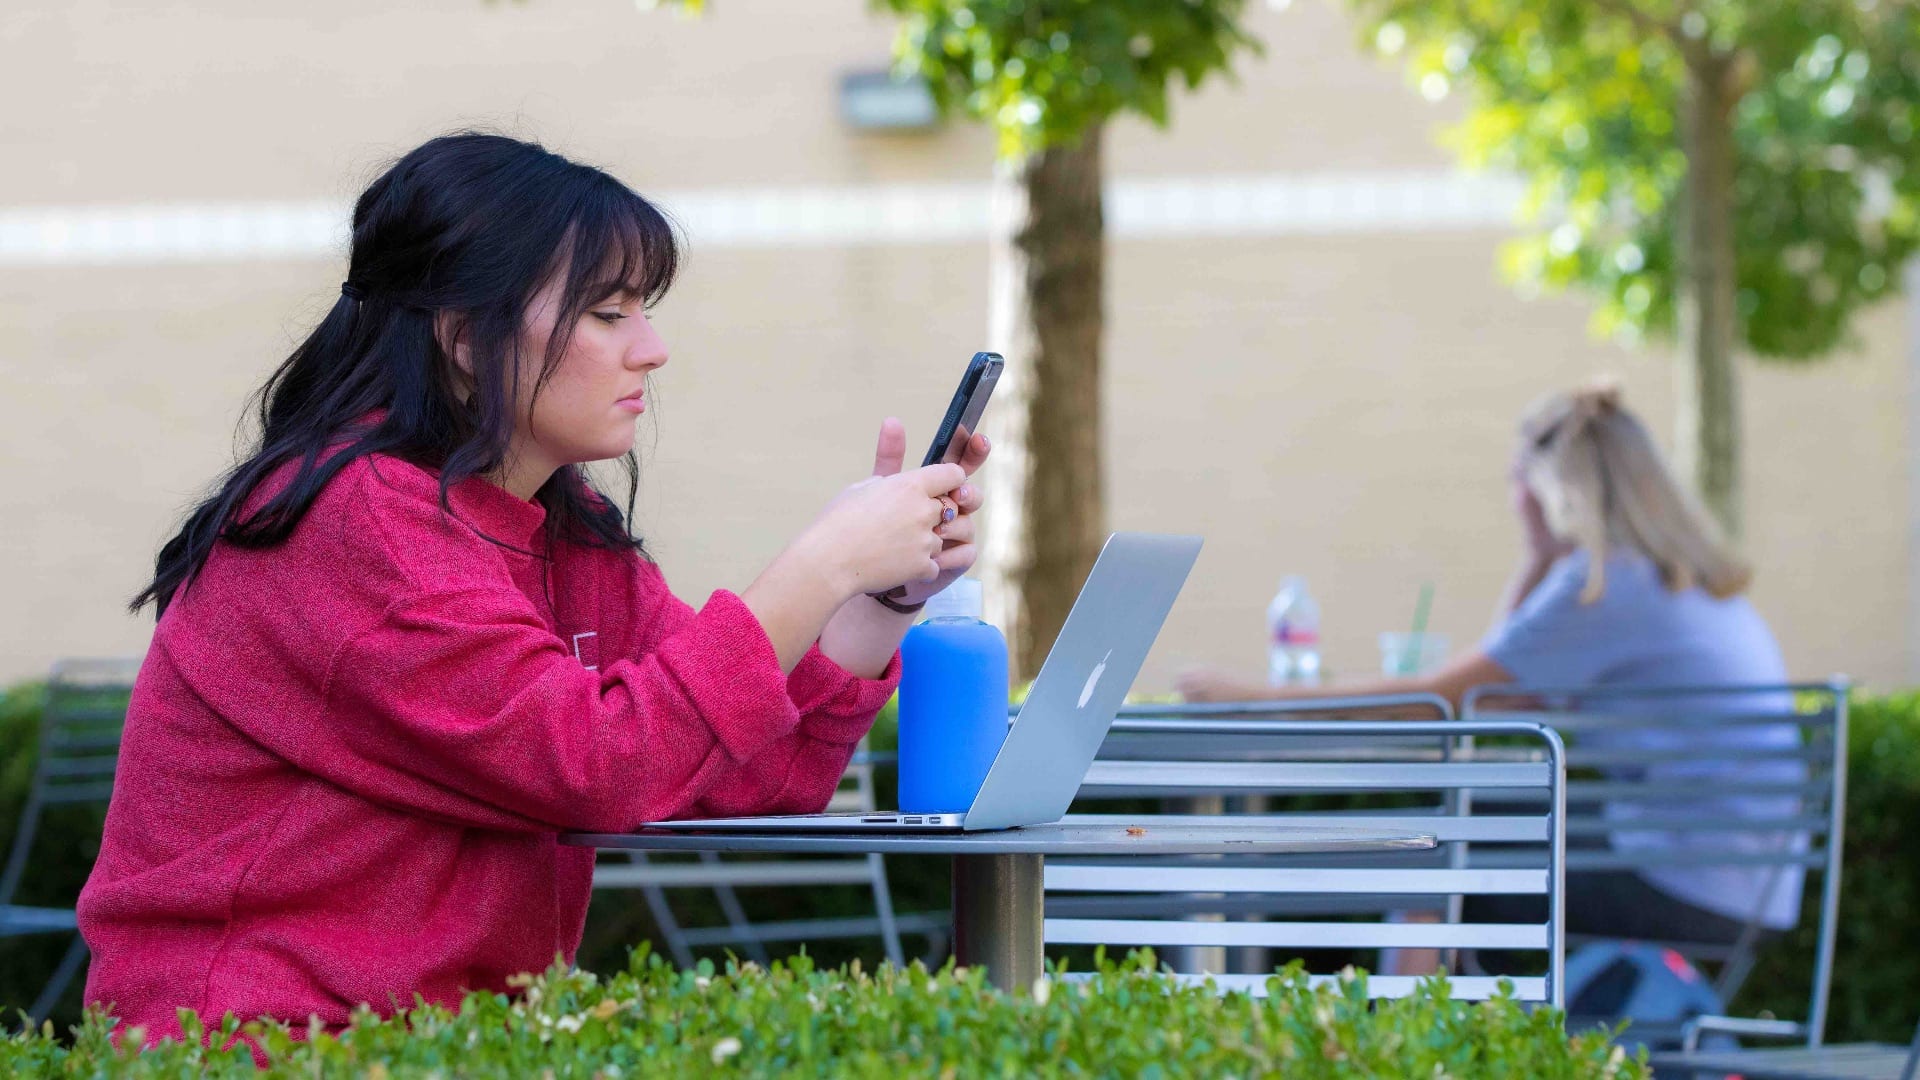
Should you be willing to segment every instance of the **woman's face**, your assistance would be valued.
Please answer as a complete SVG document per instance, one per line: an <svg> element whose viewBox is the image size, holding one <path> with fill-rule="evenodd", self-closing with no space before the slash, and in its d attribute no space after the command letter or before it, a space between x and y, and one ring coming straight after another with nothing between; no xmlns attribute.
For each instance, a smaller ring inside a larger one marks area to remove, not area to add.
<svg viewBox="0 0 1920 1080"><path fill-rule="evenodd" d="M530 476L538 472L539 484L564 465L621 457L634 447L636 419L645 410L644 387L648 375L668 361L667 347L646 318L641 298L622 294L590 307L573 328L570 343L545 384L534 389L552 337L568 329L555 324L561 309L562 286L557 281L544 288L531 302L520 342L523 367L516 407L513 473Z"/></svg>

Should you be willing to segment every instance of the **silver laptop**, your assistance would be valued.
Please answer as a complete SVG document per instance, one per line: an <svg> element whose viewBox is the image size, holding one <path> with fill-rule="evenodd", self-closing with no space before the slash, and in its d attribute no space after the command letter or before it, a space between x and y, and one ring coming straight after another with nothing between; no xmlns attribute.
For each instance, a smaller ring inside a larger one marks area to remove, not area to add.
<svg viewBox="0 0 1920 1080"><path fill-rule="evenodd" d="M1202 547L1200 537L1123 532L1110 535L972 804L964 813L907 814L890 811L681 820L650 823L644 828L695 831L973 831L1001 829L1056 821L1066 812Z"/></svg>

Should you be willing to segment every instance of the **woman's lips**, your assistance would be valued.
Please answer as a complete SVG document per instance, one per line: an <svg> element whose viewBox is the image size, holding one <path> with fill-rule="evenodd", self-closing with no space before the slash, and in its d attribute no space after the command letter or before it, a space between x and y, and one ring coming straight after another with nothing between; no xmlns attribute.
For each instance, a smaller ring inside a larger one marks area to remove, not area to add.
<svg viewBox="0 0 1920 1080"><path fill-rule="evenodd" d="M645 403L643 394L637 393L617 401L616 406L637 414L645 412Z"/></svg>

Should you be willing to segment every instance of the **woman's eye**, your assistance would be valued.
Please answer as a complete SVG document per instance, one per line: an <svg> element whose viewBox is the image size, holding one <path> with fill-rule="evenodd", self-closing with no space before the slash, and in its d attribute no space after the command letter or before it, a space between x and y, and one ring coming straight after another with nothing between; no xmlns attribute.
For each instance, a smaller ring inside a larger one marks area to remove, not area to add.
<svg viewBox="0 0 1920 1080"><path fill-rule="evenodd" d="M617 311L598 311L590 313L596 318L609 325L613 325L629 316Z"/></svg>

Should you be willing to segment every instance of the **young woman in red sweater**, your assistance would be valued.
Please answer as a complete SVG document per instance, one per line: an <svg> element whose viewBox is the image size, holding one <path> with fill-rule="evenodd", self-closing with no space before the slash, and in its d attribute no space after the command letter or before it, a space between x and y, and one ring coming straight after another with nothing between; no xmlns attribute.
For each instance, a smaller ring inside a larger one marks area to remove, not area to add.
<svg viewBox="0 0 1920 1080"><path fill-rule="evenodd" d="M432 140L398 160L354 205L350 267L339 300L260 392L261 441L161 550L154 579L134 605L156 604L159 623L133 694L102 850L78 907L93 960L86 995L154 1040L179 1034L175 1008L340 1024L362 1002L386 1013L421 998L445 1004L576 952L589 900L593 852L556 843L561 830L617 831L669 816L819 811L898 677L897 647L918 605L972 565L977 487L966 480L988 451L976 435L962 464L902 471L905 436L896 420L882 425L874 475L847 488L741 592L716 591L698 611L674 598L619 510L588 483L583 462L624 459L629 516L637 483L632 444L650 376L668 357L645 312L670 287L678 257L670 225L654 207L607 174L504 136L465 134Z"/></svg>

